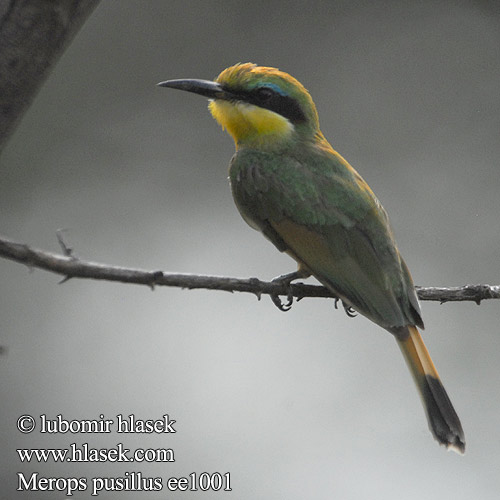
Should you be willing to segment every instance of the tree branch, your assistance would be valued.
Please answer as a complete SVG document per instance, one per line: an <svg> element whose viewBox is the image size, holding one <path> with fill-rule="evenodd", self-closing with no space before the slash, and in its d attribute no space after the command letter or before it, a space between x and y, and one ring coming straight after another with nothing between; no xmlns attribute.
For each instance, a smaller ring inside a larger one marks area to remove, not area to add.
<svg viewBox="0 0 500 500"><path fill-rule="evenodd" d="M252 293L259 297L263 294L272 295L287 295L290 291L288 287L280 283L262 281L256 278L245 279L215 276L204 276L188 274L166 273L159 271L150 271L126 268L85 261L76 258L58 236L64 255L40 250L0 236L0 257L24 264L31 268L38 268L64 276L63 282L73 278L80 278L146 285L152 288L156 286L167 286L191 289L205 289ZM478 304L484 299L500 299L500 286L484 285L467 285L459 287L416 287L419 299L443 302L454 301L473 301ZM298 299L309 297L336 298L329 290L322 286L298 283L291 285L291 293Z"/></svg>
<svg viewBox="0 0 500 500"><path fill-rule="evenodd" d="M53 0L49 1L31 0L0 0L0 151L26 111L52 68L90 14L97 5L100 0Z"/></svg>

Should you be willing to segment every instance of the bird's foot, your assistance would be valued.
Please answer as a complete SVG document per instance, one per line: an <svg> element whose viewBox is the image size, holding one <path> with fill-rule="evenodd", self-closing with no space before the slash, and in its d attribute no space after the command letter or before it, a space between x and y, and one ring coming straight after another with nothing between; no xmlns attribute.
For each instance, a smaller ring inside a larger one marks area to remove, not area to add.
<svg viewBox="0 0 500 500"><path fill-rule="evenodd" d="M338 308L338 302L341 301L343 307L345 312L348 317L353 318L357 316L357 312L349 305L345 303L345 302L338 298L336 298L335 301L334 305L337 310Z"/></svg>
<svg viewBox="0 0 500 500"><path fill-rule="evenodd" d="M304 277L304 273L299 271L293 272L281 275L273 279L272 282L287 286L288 291L287 295L287 299L285 303L283 303L278 294L271 294L270 297L275 306L282 312L286 312L290 310L292 306L293 302L293 291L291 286L291 282L297 279Z"/></svg>

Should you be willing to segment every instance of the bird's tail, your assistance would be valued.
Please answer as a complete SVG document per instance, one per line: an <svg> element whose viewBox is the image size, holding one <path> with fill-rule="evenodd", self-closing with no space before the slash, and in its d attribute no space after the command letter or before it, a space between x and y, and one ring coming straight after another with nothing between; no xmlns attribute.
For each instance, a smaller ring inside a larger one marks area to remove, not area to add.
<svg viewBox="0 0 500 500"><path fill-rule="evenodd" d="M448 448L461 454L465 452L465 442L464 435L460 421L444 388L427 349L419 332L415 326L407 326L408 334L397 336L398 343L414 379L418 390L427 416L429 427L436 440Z"/></svg>

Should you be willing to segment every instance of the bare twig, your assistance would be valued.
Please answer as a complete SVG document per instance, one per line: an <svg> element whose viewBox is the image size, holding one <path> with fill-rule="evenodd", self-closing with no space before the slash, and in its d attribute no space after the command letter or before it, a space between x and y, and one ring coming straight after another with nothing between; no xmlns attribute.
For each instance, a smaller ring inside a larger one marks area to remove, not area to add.
<svg viewBox="0 0 500 500"><path fill-rule="evenodd" d="M253 278L244 279L227 277L169 273L126 268L85 261L76 258L72 255L62 255L33 248L0 236L0 256L13 261L24 264L32 268L38 268L61 275L65 278L63 282L70 278L81 278L147 285L152 288L156 286L168 286L192 289L205 289L252 293L259 297L263 294L272 295L288 295L291 289L293 296L299 299L306 297L336 298L329 290L322 286L311 285L299 283L290 285L285 285L278 282L268 282ZM466 285L461 287L416 287L418 296L422 300L429 300L442 302L455 301L473 301L479 304L484 299L500 299L500 286L480 285Z"/></svg>

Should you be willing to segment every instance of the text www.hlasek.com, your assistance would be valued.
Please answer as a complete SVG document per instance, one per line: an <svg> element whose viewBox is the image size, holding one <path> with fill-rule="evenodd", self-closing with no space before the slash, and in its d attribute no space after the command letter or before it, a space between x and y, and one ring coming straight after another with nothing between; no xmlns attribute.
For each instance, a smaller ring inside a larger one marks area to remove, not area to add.
<svg viewBox="0 0 500 500"><path fill-rule="evenodd" d="M175 462L174 453L173 449L167 449L163 448L157 449L145 449L139 448L132 451L124 447L122 443L118 443L116 447L112 448L102 448L98 449L89 447L88 443L84 443L79 447L73 442L68 449L16 449L21 462L30 462L34 460L37 462L46 462L50 461L59 462Z"/></svg>

